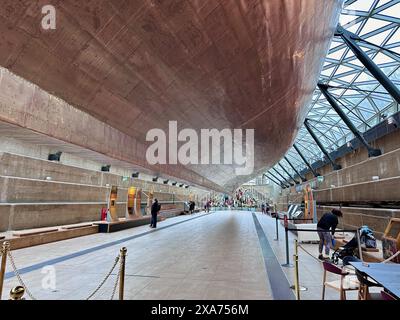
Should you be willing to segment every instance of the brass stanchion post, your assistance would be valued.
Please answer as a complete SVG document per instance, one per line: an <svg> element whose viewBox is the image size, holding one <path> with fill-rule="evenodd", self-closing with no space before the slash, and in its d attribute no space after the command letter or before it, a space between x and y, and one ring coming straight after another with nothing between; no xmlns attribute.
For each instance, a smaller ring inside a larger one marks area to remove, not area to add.
<svg viewBox="0 0 400 320"><path fill-rule="evenodd" d="M300 300L300 295L299 280L298 263L298 242L296 238L295 243L295 252L294 256L295 266L295 285L296 299L299 300Z"/></svg>
<svg viewBox="0 0 400 320"><path fill-rule="evenodd" d="M1 257L0 274L0 301L2 297L2 292L3 288L5 271L6 267L6 263L8 251L10 247L10 243L8 241L4 241L1 250L2 253Z"/></svg>
<svg viewBox="0 0 400 320"><path fill-rule="evenodd" d="M124 287L125 269L125 261L127 250L126 246L120 249L120 264L121 264L120 268L120 272L119 293L119 300L123 300L124 298Z"/></svg>
<svg viewBox="0 0 400 320"><path fill-rule="evenodd" d="M299 263L298 246L298 241L299 240L295 239L295 253L293 256L295 264L295 284L290 287L290 288L295 290L296 298L296 300L300 300L300 291L306 291L307 289L306 287L300 286L299 279Z"/></svg>
<svg viewBox="0 0 400 320"><path fill-rule="evenodd" d="M12 288L10 292L10 296L9 300L24 300L23 296L25 292L25 288L22 286L17 286L13 288Z"/></svg>

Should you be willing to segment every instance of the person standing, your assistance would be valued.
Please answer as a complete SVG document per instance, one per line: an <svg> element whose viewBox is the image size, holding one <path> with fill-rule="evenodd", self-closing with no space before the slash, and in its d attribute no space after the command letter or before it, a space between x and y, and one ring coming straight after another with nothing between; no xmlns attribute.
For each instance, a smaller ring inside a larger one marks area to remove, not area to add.
<svg viewBox="0 0 400 320"><path fill-rule="evenodd" d="M270 213L270 207L268 203L266 203L265 208L265 212L268 216Z"/></svg>
<svg viewBox="0 0 400 320"><path fill-rule="evenodd" d="M190 201L190 205L189 210L190 210L190 214L193 214L194 212L195 206L195 202L194 201Z"/></svg>
<svg viewBox="0 0 400 320"><path fill-rule="evenodd" d="M208 213L210 210L211 204L211 200L209 200L208 202L207 200L206 207L206 212Z"/></svg>
<svg viewBox="0 0 400 320"><path fill-rule="evenodd" d="M157 222L157 216L161 208L161 205L159 204L157 199L154 199L154 201L151 208L151 222L150 227L152 228L156 228Z"/></svg>
<svg viewBox="0 0 400 320"><path fill-rule="evenodd" d="M319 254L318 259L323 260L329 258L330 249L332 242L332 236L334 235L336 227L338 223L338 217L342 217L342 212L337 209L332 209L332 211L325 213L317 223L317 227L318 235L320 239L319 246ZM325 253L328 257L324 257L322 253L325 244Z"/></svg>

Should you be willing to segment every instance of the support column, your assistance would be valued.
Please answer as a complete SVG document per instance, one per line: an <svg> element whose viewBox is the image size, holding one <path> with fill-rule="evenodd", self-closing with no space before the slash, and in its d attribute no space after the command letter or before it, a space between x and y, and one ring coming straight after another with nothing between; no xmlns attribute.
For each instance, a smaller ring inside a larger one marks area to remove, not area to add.
<svg viewBox="0 0 400 320"><path fill-rule="evenodd" d="M293 146L296 151L300 156L304 162L311 171L313 173L314 177L318 177L319 175L312 167L311 165L304 156L299 149L296 144L293 144Z"/></svg>
<svg viewBox="0 0 400 320"><path fill-rule="evenodd" d="M284 158L286 161L295 172L300 178L303 181L307 181L307 179L300 174L296 169L294 165L290 162L286 156L284 156Z"/></svg>
<svg viewBox="0 0 400 320"><path fill-rule="evenodd" d="M362 132L359 132L350 119L343 111L338 104L335 99L328 90L328 86L326 84L318 83L318 87L329 103L332 107L338 114L343 121L351 131L358 140L367 148L368 152L368 156L371 157L378 156L382 154L380 149L376 149L370 146L361 133Z"/></svg>
<svg viewBox="0 0 400 320"><path fill-rule="evenodd" d="M328 159L332 166L334 170L340 170L341 168L341 166L335 163L332 158L327 151L318 138L312 130L312 129L308 123L309 119L305 119L304 124L307 130L310 134L321 150L325 155Z"/></svg>
<svg viewBox="0 0 400 320"><path fill-rule="evenodd" d="M400 91L395 85L384 73L368 56L358 45L355 40L362 40L359 36L346 30L342 26L338 25L335 35L340 36L350 49L355 55L359 60L369 71L376 79L388 92L394 99L400 105Z"/></svg>
<svg viewBox="0 0 400 320"><path fill-rule="evenodd" d="M300 183L296 180L294 178L284 167L285 166L282 166L278 161L278 164L284 171L295 183L295 184L299 184Z"/></svg>

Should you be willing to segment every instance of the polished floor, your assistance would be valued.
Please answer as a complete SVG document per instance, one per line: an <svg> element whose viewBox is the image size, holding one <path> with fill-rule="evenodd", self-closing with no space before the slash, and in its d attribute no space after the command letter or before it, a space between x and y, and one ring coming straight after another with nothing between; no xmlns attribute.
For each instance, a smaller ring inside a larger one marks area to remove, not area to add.
<svg viewBox="0 0 400 320"><path fill-rule="evenodd" d="M38 299L85 299L98 285L110 269L121 247L125 246L128 250L126 262L125 299L211 299L259 299L263 300L278 299L294 299L293 291L289 288L294 282L294 268L280 267L285 261L285 246L283 230L280 225L280 240L275 242L275 220L268 216L246 211L217 211L209 214L201 213L167 219L159 223L157 230L143 226L109 234L97 234L19 250L13 252L16 264L24 281L34 297ZM319 261L300 250L300 284L308 290L301 292L301 299L321 299L322 269ZM116 269L103 287L92 299L110 299L116 279ZM11 288L19 284L8 262L4 289L2 299L6 299ZM317 244L304 244L303 247L316 257ZM338 292L327 288L326 299L339 299ZM290 234L290 260L293 254L292 247L294 237ZM354 293L347 296L350 300L356 298ZM117 292L114 299L119 298Z"/></svg>

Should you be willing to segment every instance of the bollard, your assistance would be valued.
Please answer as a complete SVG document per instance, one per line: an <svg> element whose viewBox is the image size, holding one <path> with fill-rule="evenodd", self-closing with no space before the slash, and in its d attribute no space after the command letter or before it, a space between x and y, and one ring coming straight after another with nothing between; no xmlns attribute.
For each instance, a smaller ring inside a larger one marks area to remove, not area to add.
<svg viewBox="0 0 400 320"><path fill-rule="evenodd" d="M6 266L7 255L10 247L10 243L8 241L4 241L1 250L2 254L1 256L0 275L0 301L2 297L3 283L4 285L4 278Z"/></svg>
<svg viewBox="0 0 400 320"><path fill-rule="evenodd" d="M125 261L127 250L126 246L125 248L124 246L122 249L121 247L120 254L121 259L120 262L120 269L121 267L120 274L119 293L119 300L124 300L124 287L125 269Z"/></svg>
<svg viewBox="0 0 400 320"><path fill-rule="evenodd" d="M273 240L277 241L279 240L278 225L278 214L277 212L275 217L276 221L276 239Z"/></svg>
<svg viewBox="0 0 400 320"><path fill-rule="evenodd" d="M290 264L289 259L289 250L288 233L288 228L289 227L285 226L285 234L286 250L286 263L281 265L284 267L294 267L292 266L294 265Z"/></svg>
<svg viewBox="0 0 400 320"><path fill-rule="evenodd" d="M22 286L16 286L10 290L10 296L9 300L26 300L23 297L23 296L25 292L25 288Z"/></svg>

